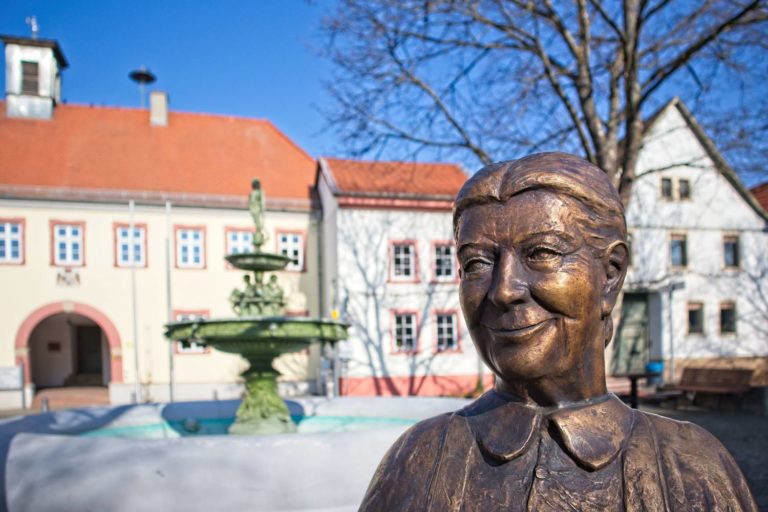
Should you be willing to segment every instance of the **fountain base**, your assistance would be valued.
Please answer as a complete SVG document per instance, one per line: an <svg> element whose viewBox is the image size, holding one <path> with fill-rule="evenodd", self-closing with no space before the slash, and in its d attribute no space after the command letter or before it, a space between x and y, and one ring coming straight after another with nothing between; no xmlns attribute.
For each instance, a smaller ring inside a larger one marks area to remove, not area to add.
<svg viewBox="0 0 768 512"><path fill-rule="evenodd" d="M229 434L240 435L256 435L294 433L298 429L292 421L289 411L284 401L277 393L277 378L280 374L272 368L263 370L253 369L256 363L251 361L251 368L242 375L245 379L245 391L243 400L236 414L236 421L228 430Z"/></svg>

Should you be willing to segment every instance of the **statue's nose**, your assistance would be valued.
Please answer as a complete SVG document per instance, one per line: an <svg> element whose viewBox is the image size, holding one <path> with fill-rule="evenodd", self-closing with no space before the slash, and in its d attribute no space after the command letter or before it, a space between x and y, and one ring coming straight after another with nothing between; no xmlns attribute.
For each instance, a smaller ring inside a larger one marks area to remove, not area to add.
<svg viewBox="0 0 768 512"><path fill-rule="evenodd" d="M502 254L495 268L494 278L492 286L488 294L490 301L500 308L505 308L515 304L527 301L529 297L529 289L524 270L521 263L514 253L510 251Z"/></svg>

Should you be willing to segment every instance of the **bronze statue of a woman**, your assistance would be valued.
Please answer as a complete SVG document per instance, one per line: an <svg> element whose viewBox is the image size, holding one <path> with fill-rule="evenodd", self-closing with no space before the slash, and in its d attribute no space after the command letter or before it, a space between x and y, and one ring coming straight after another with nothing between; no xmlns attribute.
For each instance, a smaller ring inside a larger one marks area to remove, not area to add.
<svg viewBox="0 0 768 512"><path fill-rule="evenodd" d="M454 201L454 232L460 267L460 300L466 323L478 352L496 377L494 388L460 411L426 420L407 430L388 452L374 475L360 509L364 511L558 511L567 510L622 511L758 510L742 474L729 453L713 436L697 426L630 409L606 389L603 351L613 334L611 314L628 266L624 209L617 193L604 171L581 159L563 153L547 153L486 166L466 182Z"/></svg>

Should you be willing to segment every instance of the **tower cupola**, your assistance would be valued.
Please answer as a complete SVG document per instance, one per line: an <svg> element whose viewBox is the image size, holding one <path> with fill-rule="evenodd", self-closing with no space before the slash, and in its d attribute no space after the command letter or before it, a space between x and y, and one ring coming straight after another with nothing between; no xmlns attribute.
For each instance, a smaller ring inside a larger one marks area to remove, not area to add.
<svg viewBox="0 0 768 512"><path fill-rule="evenodd" d="M11 117L37 119L51 119L55 106L60 102L61 86L61 71L69 66L56 40L8 36L0 36L5 46L6 70L6 116Z"/></svg>

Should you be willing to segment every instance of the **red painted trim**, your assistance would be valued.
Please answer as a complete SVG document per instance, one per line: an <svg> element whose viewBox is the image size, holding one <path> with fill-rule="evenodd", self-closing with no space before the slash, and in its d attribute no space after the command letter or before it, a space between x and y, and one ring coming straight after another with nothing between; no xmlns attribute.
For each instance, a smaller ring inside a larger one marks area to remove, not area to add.
<svg viewBox="0 0 768 512"><path fill-rule="evenodd" d="M113 222L113 254L114 252L113 265L115 268L130 269L130 266L123 266L119 264L118 257L118 241L117 230L120 228L129 228L131 223L117 222ZM144 265L137 265L136 268L147 268L149 259L148 250L148 227L146 223L134 223L134 228L139 228L144 230L144 239L143 243L144 261Z"/></svg>
<svg viewBox="0 0 768 512"><path fill-rule="evenodd" d="M307 271L307 230L276 229L275 232L275 251L277 254L281 254L279 244L279 238L281 234L297 234L302 236L302 267L300 270L290 269L287 268L282 271L289 272L302 273Z"/></svg>
<svg viewBox="0 0 768 512"><path fill-rule="evenodd" d="M285 314L286 317L305 317L309 316L309 311L307 310L296 310L292 311L286 311Z"/></svg>
<svg viewBox="0 0 768 512"><path fill-rule="evenodd" d="M403 240L390 240L388 243L388 283L410 283L412 284L420 282L420 277L418 253L418 246L416 240L410 239ZM414 274L412 278L403 278L394 276L394 245L412 245L413 249L413 258Z"/></svg>
<svg viewBox="0 0 768 512"><path fill-rule="evenodd" d="M109 318L99 310L85 304L69 302L57 302L40 307L27 316L20 326L15 339L15 350L16 364L24 366L25 382L31 384L31 379L29 355L29 339L34 328L43 320L53 315L61 313L69 313L82 315L95 322L103 331L109 345L110 371L110 382L119 383L123 382L123 372L122 345L118 330Z"/></svg>
<svg viewBox="0 0 768 512"><path fill-rule="evenodd" d="M210 317L210 310L206 309L174 309L172 312L174 320L178 321L181 315L198 315L206 318ZM204 355L211 352L211 347L206 345L202 352L185 352L181 347L181 342L177 341L174 341L174 354L187 356Z"/></svg>
<svg viewBox="0 0 768 512"><path fill-rule="evenodd" d="M55 219L51 219L49 222L50 240L49 238L50 252L50 266L66 268L81 267L86 267L86 221L72 221ZM76 265L72 264L58 264L55 260L55 225L80 226L82 234L82 240L81 255L82 253L81 264Z"/></svg>
<svg viewBox="0 0 768 512"><path fill-rule="evenodd" d="M339 196L338 201L339 207L344 208L396 209L401 209L425 211L452 211L453 205L453 200L428 200L414 199L392 198L379 198L359 197Z"/></svg>
<svg viewBox="0 0 768 512"><path fill-rule="evenodd" d="M477 386L478 374L465 374L463 375L434 375L375 377L340 378L340 390L342 395L351 396L447 396L459 397L466 396L473 393ZM494 375L483 373L482 378L483 389L490 389L494 384Z"/></svg>
<svg viewBox="0 0 768 512"><path fill-rule="evenodd" d="M233 226L229 225L224 227L224 255L230 255L228 243L229 241L229 233L234 232L249 232L253 234L255 231L255 227L243 227ZM225 270L235 270L239 272L243 272L235 267L234 267L225 260Z"/></svg>
<svg viewBox="0 0 768 512"><path fill-rule="evenodd" d="M418 310L394 309L390 309L390 355L413 355L418 353L420 349L420 316ZM396 323L395 319L396 315L414 315L416 320L414 325L415 337L415 345L414 350L406 351L397 349L396 340Z"/></svg>
<svg viewBox="0 0 768 512"><path fill-rule="evenodd" d="M455 249L455 243L451 240L439 240L431 242L430 265L431 283L451 283L455 284L459 283L457 251ZM451 278L438 277L436 274L436 251L437 247L444 247L449 246L453 248L453 277Z"/></svg>
<svg viewBox="0 0 768 512"><path fill-rule="evenodd" d="M461 334L462 330L461 321L461 316L458 309L435 309L431 312L433 338L435 342L433 348L433 354L455 354L462 353L462 338ZM438 351L437 346L438 348L437 316L438 314L443 315L454 315L456 320L455 324L456 334L456 348L447 350Z"/></svg>
<svg viewBox="0 0 768 512"><path fill-rule="evenodd" d="M16 223L21 224L21 262L12 262L10 261L0 262L0 265L13 265L17 266L21 265L25 265L26 261L26 218L0 218L0 223Z"/></svg>
<svg viewBox="0 0 768 512"><path fill-rule="evenodd" d="M207 270L207 228L203 225L180 225L174 224L173 228L174 248L174 268L181 270ZM179 266L178 257L178 241L177 232L182 229L193 230L198 230L202 231L202 266L198 267L191 267L193 266L183 267Z"/></svg>

